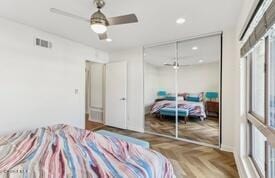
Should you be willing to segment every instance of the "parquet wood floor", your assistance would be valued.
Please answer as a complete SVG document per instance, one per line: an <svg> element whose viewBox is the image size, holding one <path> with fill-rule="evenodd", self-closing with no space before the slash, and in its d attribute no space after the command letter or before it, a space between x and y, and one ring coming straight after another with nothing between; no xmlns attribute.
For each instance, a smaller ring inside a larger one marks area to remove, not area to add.
<svg viewBox="0 0 275 178"><path fill-rule="evenodd" d="M185 125L181 120L179 123L178 134L179 138L183 138L195 141L206 143L213 145L219 145L219 123L218 118L216 118L208 117L206 120L202 121L200 119L194 118L189 118L188 122ZM146 115L145 124L145 131L171 136L175 136L176 127L175 124L175 119L171 118L162 118L162 119L155 117L151 115Z"/></svg>
<svg viewBox="0 0 275 178"><path fill-rule="evenodd" d="M102 128L103 126L104 128L104 124L90 121L86 118L85 125L85 129L93 131L95 131Z"/></svg>
<svg viewBox="0 0 275 178"><path fill-rule="evenodd" d="M103 129L111 131L117 133L148 141L151 145L151 148L161 153L169 159L173 165L175 173L178 178L216 178L223 178L232 177L236 178L239 177L233 155L232 153L224 152L218 149L212 148L175 140L163 137L153 135L134 132L126 130L119 129L108 127L104 127Z"/></svg>

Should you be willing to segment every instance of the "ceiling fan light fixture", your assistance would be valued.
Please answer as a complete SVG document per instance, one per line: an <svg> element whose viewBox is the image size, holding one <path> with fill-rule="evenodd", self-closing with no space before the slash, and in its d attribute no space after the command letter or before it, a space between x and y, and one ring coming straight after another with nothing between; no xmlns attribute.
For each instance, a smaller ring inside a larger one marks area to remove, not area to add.
<svg viewBox="0 0 275 178"><path fill-rule="evenodd" d="M107 27L108 23L106 18L104 14L99 10L98 11L94 13L91 17L90 23L91 21L91 28L94 32L98 34L102 34L106 32L107 31Z"/></svg>
<svg viewBox="0 0 275 178"><path fill-rule="evenodd" d="M175 65L172 67L176 70L179 69L179 65Z"/></svg>
<svg viewBox="0 0 275 178"><path fill-rule="evenodd" d="M180 25L185 23L186 21L186 19L182 18L178 18L176 21L176 23Z"/></svg>
<svg viewBox="0 0 275 178"><path fill-rule="evenodd" d="M106 41L108 42L112 42L112 39L111 38L107 38Z"/></svg>
<svg viewBox="0 0 275 178"><path fill-rule="evenodd" d="M106 26L102 24L96 24L98 23L94 24L91 24L91 28L94 32L98 34L102 34L106 32L107 31L107 27Z"/></svg>
<svg viewBox="0 0 275 178"><path fill-rule="evenodd" d="M137 17L134 13L112 17L107 18L104 13L101 12L101 10L105 5L105 0L94 0L94 2L98 10L91 15L90 19L73 14L72 13L61 10L54 8L50 8L50 12L60 15L68 17L79 20L86 22L84 23L90 22L90 28L96 33L97 33L100 40L105 40L108 38L107 31L107 27L117 25L121 25L126 24L135 23L139 22Z"/></svg>

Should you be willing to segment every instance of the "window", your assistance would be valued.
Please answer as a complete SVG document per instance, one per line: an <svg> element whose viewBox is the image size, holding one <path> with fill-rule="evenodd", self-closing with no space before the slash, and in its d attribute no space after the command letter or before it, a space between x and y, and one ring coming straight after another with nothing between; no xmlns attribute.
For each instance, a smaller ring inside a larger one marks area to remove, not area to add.
<svg viewBox="0 0 275 178"><path fill-rule="evenodd" d="M269 176L270 178L274 178L275 176L275 149L270 146L269 149L269 153L270 151L269 156L270 154L269 159Z"/></svg>
<svg viewBox="0 0 275 178"><path fill-rule="evenodd" d="M265 150L266 138L256 127L252 125L251 132L252 132L251 135L252 135L251 140L252 143L251 156L258 170L262 176L265 175L265 161L266 163L265 156Z"/></svg>
<svg viewBox="0 0 275 178"><path fill-rule="evenodd" d="M241 54L246 63L246 68L244 72L246 75L244 83L247 92L244 104L247 112L246 119L248 123L246 138L247 143L245 152L248 157L252 160L252 164L256 169L260 177L269 178L275 178L275 98L275 21L274 14L275 0L268 0L263 3L261 9L257 13L256 18L253 19L254 27L250 26L250 33L246 35L246 40L241 50Z"/></svg>
<svg viewBox="0 0 275 178"><path fill-rule="evenodd" d="M249 112L248 119L247 117L249 123L248 142L249 143L247 149L250 153L249 155L258 173L262 177L273 178L275 175L275 146L270 144L272 143L271 139L275 139L275 69L275 29L273 32L269 32L265 39L260 41L254 48L246 57L246 62L247 66L246 71L247 72L246 85L248 87L247 100L247 104Z"/></svg>
<svg viewBox="0 0 275 178"><path fill-rule="evenodd" d="M274 29L270 36L270 52L269 69L269 123L270 127L271 127L275 129L275 31Z"/></svg>
<svg viewBox="0 0 275 178"><path fill-rule="evenodd" d="M264 119L265 113L265 64L265 41L261 40L252 53L252 62L251 79L252 83L251 92L251 99L252 101L250 110L253 115L263 122L266 120Z"/></svg>

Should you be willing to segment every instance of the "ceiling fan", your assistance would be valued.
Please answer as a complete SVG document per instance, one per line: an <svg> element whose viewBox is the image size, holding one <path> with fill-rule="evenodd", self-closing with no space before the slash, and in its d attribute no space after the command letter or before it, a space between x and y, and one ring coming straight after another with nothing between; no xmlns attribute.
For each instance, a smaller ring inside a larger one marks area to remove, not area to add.
<svg viewBox="0 0 275 178"><path fill-rule="evenodd" d="M85 18L74 14L69 13L59 9L53 8L50 9L50 12L60 15L66 16L72 18L90 23L91 28L94 32L98 34L100 40L104 40L108 39L107 32L107 27L110 26L115 25L119 25L131 23L137 23L138 21L137 17L135 14L131 14L114 17L107 18L101 11L101 10L105 5L105 1L103 0L94 0L94 2L98 10L98 11L92 14L90 19Z"/></svg>

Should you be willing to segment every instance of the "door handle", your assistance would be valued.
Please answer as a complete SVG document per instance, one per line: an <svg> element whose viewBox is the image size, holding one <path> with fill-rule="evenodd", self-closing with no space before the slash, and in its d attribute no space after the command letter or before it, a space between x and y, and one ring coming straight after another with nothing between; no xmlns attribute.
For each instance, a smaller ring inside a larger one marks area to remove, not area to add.
<svg viewBox="0 0 275 178"><path fill-rule="evenodd" d="M126 101L126 98L122 97L124 98L119 99L122 101Z"/></svg>

